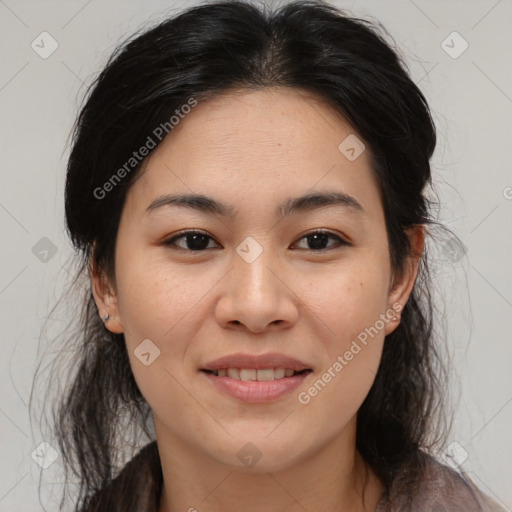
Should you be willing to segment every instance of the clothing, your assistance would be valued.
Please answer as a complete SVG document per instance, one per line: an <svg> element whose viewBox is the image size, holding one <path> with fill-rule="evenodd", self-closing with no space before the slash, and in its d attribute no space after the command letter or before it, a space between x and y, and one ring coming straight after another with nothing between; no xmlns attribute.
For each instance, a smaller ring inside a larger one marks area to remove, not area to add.
<svg viewBox="0 0 512 512"><path fill-rule="evenodd" d="M441 464L432 457L427 456L427 470L419 488L416 493L408 492L399 494L390 505L387 494L383 494L374 512L488 512L507 512L476 487L470 479L447 466Z"/></svg>
<svg viewBox="0 0 512 512"><path fill-rule="evenodd" d="M471 481L452 469L439 463L432 457L426 455L428 463L425 477L416 493L408 492L395 496L391 505L387 493L383 494L374 512L507 512L479 490ZM158 512L159 501L163 483L161 465L156 440L147 445L131 460L124 467L118 477L114 479L107 489L101 490L81 512Z"/></svg>

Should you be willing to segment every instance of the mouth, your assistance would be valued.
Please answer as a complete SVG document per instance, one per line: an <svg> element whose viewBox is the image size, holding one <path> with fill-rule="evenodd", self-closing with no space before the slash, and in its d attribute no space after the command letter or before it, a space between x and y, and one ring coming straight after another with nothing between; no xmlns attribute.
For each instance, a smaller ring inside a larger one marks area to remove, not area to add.
<svg viewBox="0 0 512 512"><path fill-rule="evenodd" d="M242 353L237 353L224 356L217 359L201 365L199 373L205 377L210 386L224 394L241 401L251 403L265 403L274 402L291 394L298 387L313 373L314 368L308 364L288 355L277 353L254 354Z"/></svg>
<svg viewBox="0 0 512 512"><path fill-rule="evenodd" d="M301 385L314 370L309 369L295 370L288 368L266 368L262 369L246 368L220 368L215 370L203 369L199 372L204 375L213 388L230 397L246 403L273 403L288 396Z"/></svg>
<svg viewBox="0 0 512 512"><path fill-rule="evenodd" d="M222 369L212 370L202 369L201 371L217 377L226 377L230 379L246 382L252 381L265 382L290 378L300 374L309 373L313 371L310 369L305 369L298 371L288 368L269 368L265 369L237 368L220 368Z"/></svg>

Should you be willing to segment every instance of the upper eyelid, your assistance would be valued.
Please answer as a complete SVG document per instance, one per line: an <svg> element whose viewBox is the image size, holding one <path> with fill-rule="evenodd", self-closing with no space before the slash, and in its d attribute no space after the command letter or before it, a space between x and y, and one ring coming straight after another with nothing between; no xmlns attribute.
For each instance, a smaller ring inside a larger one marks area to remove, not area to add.
<svg viewBox="0 0 512 512"><path fill-rule="evenodd" d="M319 229L314 229L305 233L297 238L297 243L308 236L311 236L315 234L324 234L332 238L338 238L340 245L350 245L349 240L344 236L330 230L318 228ZM325 252L329 249L321 250L316 250L310 249L310 251L321 253L321 252Z"/></svg>
<svg viewBox="0 0 512 512"><path fill-rule="evenodd" d="M192 229L176 233L172 237L164 238L162 242L161 241L162 245L170 245L177 240L189 235L195 234L199 234L205 236L218 243L213 236L206 232L196 229ZM181 250L182 249L186 251L189 249L184 249L178 246ZM189 251L192 252L205 252L203 251Z"/></svg>

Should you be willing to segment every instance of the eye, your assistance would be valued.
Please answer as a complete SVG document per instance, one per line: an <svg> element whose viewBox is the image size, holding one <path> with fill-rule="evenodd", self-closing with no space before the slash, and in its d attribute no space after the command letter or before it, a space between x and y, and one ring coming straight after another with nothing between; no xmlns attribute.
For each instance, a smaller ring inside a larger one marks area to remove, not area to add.
<svg viewBox="0 0 512 512"><path fill-rule="evenodd" d="M170 239L162 243L166 246L175 246L189 252L201 252L209 248L209 241L214 239L206 233L201 231L194 230L182 232ZM327 250L325 245L329 238L337 240L339 244L331 244L327 249L333 246L337 246L350 245L338 235L328 231L317 230L303 236L299 241L306 239L311 244L312 248L306 250L318 252ZM185 247L176 243L177 241L183 239Z"/></svg>
<svg viewBox="0 0 512 512"><path fill-rule="evenodd" d="M302 240L307 239L312 246L310 250L318 252L319 251L325 251L325 244L329 238L337 240L339 246L348 245L350 244L337 235L333 233L328 231L316 230L316 231L309 233L302 237L299 241ZM332 248L332 245L327 247L327 249Z"/></svg>
<svg viewBox="0 0 512 512"><path fill-rule="evenodd" d="M198 231L187 231L181 233L174 237L162 243L166 246L171 246L176 245L180 248L187 251L192 252L199 252L203 251L208 248L208 240L212 240L214 239L204 232ZM175 242L181 239L185 239L185 244L189 247L184 247L177 244Z"/></svg>

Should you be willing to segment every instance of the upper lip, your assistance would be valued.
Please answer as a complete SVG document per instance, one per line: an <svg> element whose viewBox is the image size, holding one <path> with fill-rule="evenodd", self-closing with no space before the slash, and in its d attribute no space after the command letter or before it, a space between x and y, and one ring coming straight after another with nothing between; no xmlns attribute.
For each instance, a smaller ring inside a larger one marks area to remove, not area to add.
<svg viewBox="0 0 512 512"><path fill-rule="evenodd" d="M309 366L298 360L278 353L270 353L259 355L255 355L238 353L219 358L206 364L202 369L211 371L230 368L247 369L262 369L277 368L292 369L295 371L301 371L307 369L311 369Z"/></svg>

